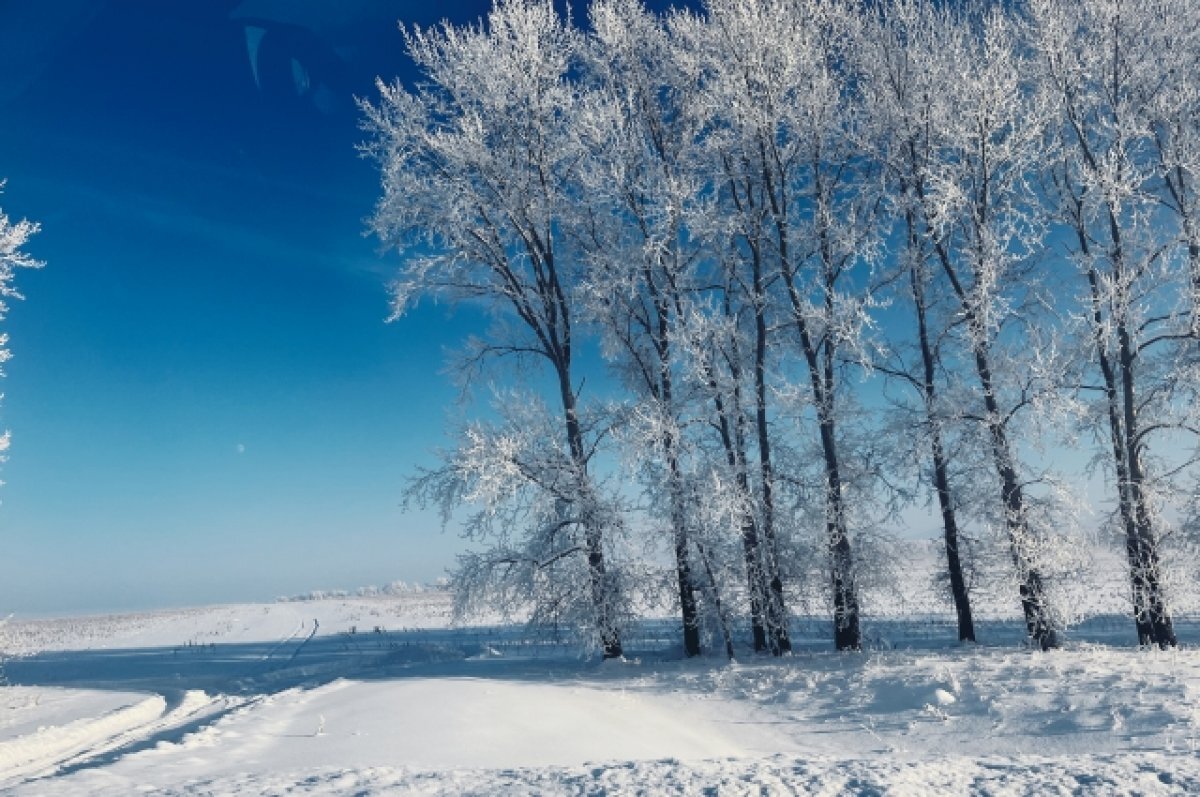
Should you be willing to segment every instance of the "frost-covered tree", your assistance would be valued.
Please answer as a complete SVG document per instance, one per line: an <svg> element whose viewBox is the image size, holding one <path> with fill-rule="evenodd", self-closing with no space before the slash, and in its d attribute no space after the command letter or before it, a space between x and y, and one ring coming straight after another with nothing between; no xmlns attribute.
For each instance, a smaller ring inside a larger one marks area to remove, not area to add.
<svg viewBox="0 0 1200 797"><path fill-rule="evenodd" d="M31 236L38 232L39 225L24 219L14 222L0 207L0 322L4 321L7 315L9 300L23 298L15 286L16 271L21 268L36 268L43 264L33 258L23 250ZM0 330L0 376L3 376L3 364L10 359L11 353L8 347L8 334ZM5 431L0 436L0 462L9 447L11 438L9 432ZM0 192L4 187L4 181L0 181Z"/></svg>
<svg viewBox="0 0 1200 797"><path fill-rule="evenodd" d="M405 34L408 50L423 75L414 91L398 83L379 83L380 100L362 105L372 139L366 147L381 166L384 192L371 223L380 238L399 247L404 255L401 273L394 284L394 315L398 317L421 297L481 303L495 314L498 327L477 347L477 356L528 356L547 365L553 375L559 427L575 487L558 495L571 506L562 513L583 543L563 548L585 559L594 621L605 657L621 656L622 647L614 612L618 601L605 550L606 521L589 468L589 444L582 421L575 358L581 261L571 252L568 231L578 204L577 173L585 153L571 126L580 90L574 75L580 63L582 35L545 0L500 0L479 26L409 30Z"/></svg>
<svg viewBox="0 0 1200 797"><path fill-rule="evenodd" d="M935 15L936 34L926 38L927 47L906 47L903 57L912 58L927 83L913 87L925 136L911 141L910 164L906 167L911 211L930 249L944 287L955 300L955 324L960 333L967 367L973 373L979 409L973 413L986 430L992 464L999 483L1002 520L1015 570L1028 633L1043 648L1058 644L1057 619L1049 603L1040 555L1046 530L1037 527L1013 434L1018 412L1030 404L1039 378L1048 375L1033 356L1022 358L1014 372L1008 354L1030 349L1027 341L1005 346L1004 326L1025 321L1018 311L1028 287L1021 267L1040 249L1044 231L1029 180L1041 157L1045 112L1021 78L1031 67L1020 47L1011 11L969 4L940 11L926 9L920 13ZM1013 372L1014 379L1004 380L1004 371Z"/></svg>
<svg viewBox="0 0 1200 797"><path fill-rule="evenodd" d="M686 350L687 378L708 408L698 412L715 436L703 474L705 486L700 510L712 530L724 529L740 542L745 592L755 652L783 653L783 638L775 624L782 621L771 601L772 578L769 563L774 553L766 548L762 531L761 492L754 487L749 456L751 422L745 396L755 393L747 375L755 370L747 352L758 352L749 342L757 313L736 278L736 269L729 263L722 271L721 290L708 307L693 306L684 320L681 344Z"/></svg>
<svg viewBox="0 0 1200 797"><path fill-rule="evenodd" d="M931 170L927 159L938 156L938 131L931 123L944 88L936 82L944 74L926 67L943 40L946 15L926 0L897 0L879 8L865 24L857 54L866 76L863 89L870 105L877 150L887 185L891 214L900 220L902 240L894 265L896 289L911 307L916 329L915 362L904 356L899 341L891 341L892 356L879 368L915 391L920 400L918 439L928 445L929 473L942 522L948 581L956 610L959 640L976 640L962 552L959 514L952 478L947 423L955 415L947 409L940 382L944 378L941 351L948 324L937 324L946 304L936 284L932 248L924 225L916 184ZM906 433L914 427L905 423Z"/></svg>
<svg viewBox="0 0 1200 797"><path fill-rule="evenodd" d="M769 550L776 532L775 475L768 407L765 348L773 345L799 354L801 373L796 385L812 412L822 461L821 492L837 648L850 649L861 646L856 564L853 556L844 444L839 427L843 363L862 345L870 301L863 282L853 274L869 260L875 241L873 182L864 178L872 163L858 147L858 129L865 113L854 92L850 43L859 12L856 3L792 1L752 3L714 0L706 5L707 17L700 43L705 74L706 105L714 111L712 143L720 161L731 234L754 312L755 416L763 494L763 527Z"/></svg>
<svg viewBox="0 0 1200 797"><path fill-rule="evenodd" d="M381 84L378 103L363 105L385 188L372 227L406 258L393 290L396 317L425 296L488 308L496 326L468 349L471 371L497 356L541 363L552 377L547 396L501 394L493 419L464 427L455 448L414 484L412 496L440 504L448 518L464 501L483 508L465 527L481 548L460 562L463 599L531 605L537 621L584 623L607 656L620 655L620 621L633 603L617 570L663 585L665 547L687 655L699 653L703 629L718 628L732 651L731 619L748 613L755 650L789 651L789 604L816 591L831 604L837 648L860 648L860 595L883 558L879 517L900 492L882 484L902 459L921 462L941 517L948 577L962 639L974 638L962 529L992 528L1012 567L1029 636L1043 648L1057 645L1063 617L1049 598L1063 531L1038 423L1067 409L1100 436L1128 558L1139 637L1173 645L1161 545L1184 480L1199 475L1190 454L1149 445L1166 433L1200 429L1200 154L1200 0L940 3L935 0L707 0L696 9L652 15L639 0L593 0L586 32L544 0L499 0L479 25L406 31L407 48L423 74L416 88ZM582 331L598 336L619 395L606 414L584 400L577 356ZM595 457L602 438L618 444L635 466L647 509L630 521L631 488L607 490ZM906 385L904 399L881 411L856 377L876 367ZM880 433L903 428L903 442Z"/></svg>
<svg viewBox="0 0 1200 797"><path fill-rule="evenodd" d="M493 397L494 419L466 424L456 432L455 446L441 454L441 465L422 471L409 485L405 500L439 510L445 523L458 518L465 538L479 545L479 549L460 556L454 576L456 608L460 614L496 614L526 620L532 628L581 631L587 649L608 645L607 630L629 618L629 609L615 572L605 575L612 593L604 607L610 627L597 622L587 528L602 528L607 546L614 547L624 539L625 525L621 496L583 472L555 414L537 396L524 391L497 391ZM583 465L586 469L609 419L607 412L580 412L580 424L586 441Z"/></svg>
<svg viewBox="0 0 1200 797"><path fill-rule="evenodd" d="M1132 603L1139 639L1143 644L1174 645L1176 640L1164 586L1161 543L1165 522L1158 508L1172 489L1167 476L1185 465L1162 463L1157 475L1149 451L1153 437L1194 428L1189 417L1193 397L1182 369L1197 323L1195 296L1200 263L1196 223L1195 173L1200 162L1195 75L1200 56L1200 4L1186 0L1137 3L1097 0L1068 4L1031 0L1030 44L1036 53L1041 89L1056 112L1045 183L1081 285L1075 315L1082 345L1091 364L1085 369L1091 394L1099 396L1094 417L1097 429L1106 428L1109 468L1115 482L1117 513L1129 566Z"/></svg>
<svg viewBox="0 0 1200 797"><path fill-rule="evenodd" d="M741 119L737 111L751 109L758 98L740 93L738 63L742 58L755 59L761 51L757 30L727 31L723 27L722 15L736 20L739 12L752 17L763 10L760 4L713 3L707 6L708 17L681 16L673 28L680 41L680 51L691 56L684 69L701 78L698 102L711 114L705 139L708 160L716 165L711 178L718 182L726 200L716 220L703 232L718 250L725 267L734 269L732 284L738 286L737 297L745 300L752 317L750 340L745 348L750 358L751 389L746 412L751 416L757 453L757 544L766 591L763 612L769 647L777 654L791 650L786 600L781 569L775 464L773 457L768 365L770 300L767 291L773 273L769 243L768 217L763 182L739 160L756 130L751 120ZM739 33L749 35L734 42Z"/></svg>
<svg viewBox="0 0 1200 797"><path fill-rule="evenodd" d="M584 283L594 317L600 322L609 356L633 394L638 431L626 439L645 443L632 452L650 478L650 497L665 508L670 529L686 656L700 654L700 632L693 559L693 512L689 509L684 433L686 397L678 373L678 324L695 291L702 246L689 232L687 221L693 207L706 199L695 168L702 117L696 115L692 90L673 57L673 43L663 22L634 0L601 0L590 7L592 30L587 74L594 90L576 114L576 127L591 151L584 163L584 187L591 216L580 234L590 267Z"/></svg>

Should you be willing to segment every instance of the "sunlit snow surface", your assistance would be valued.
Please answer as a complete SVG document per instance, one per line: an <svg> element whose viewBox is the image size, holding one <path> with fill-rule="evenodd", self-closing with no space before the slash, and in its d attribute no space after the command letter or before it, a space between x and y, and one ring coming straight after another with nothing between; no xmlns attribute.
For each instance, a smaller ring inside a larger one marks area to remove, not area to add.
<svg viewBox="0 0 1200 797"><path fill-rule="evenodd" d="M518 628L450 628L448 595L426 593L205 608L126 616L19 622L0 628L8 685L0 689L0 792L18 794L547 794L1200 794L1200 654L1188 646L1169 652L1136 650L1125 617L1101 615L1073 629L1067 649L1046 654L1021 648L1017 623L1007 619L983 623L980 647L959 647L944 617L874 618L872 650L851 656L830 652L826 627L798 621L799 652L791 658L682 661L668 650L672 622L647 623L630 636L634 659L603 664L582 659L570 644L523 640ZM1183 641L1200 640L1200 627L1183 622Z"/></svg>

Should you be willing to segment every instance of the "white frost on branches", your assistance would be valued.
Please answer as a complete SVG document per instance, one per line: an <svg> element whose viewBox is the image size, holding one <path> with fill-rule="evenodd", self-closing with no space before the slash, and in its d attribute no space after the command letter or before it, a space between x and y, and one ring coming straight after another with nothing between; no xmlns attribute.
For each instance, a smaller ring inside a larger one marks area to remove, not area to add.
<svg viewBox="0 0 1200 797"><path fill-rule="evenodd" d="M0 323L6 318L8 310L8 300L23 298L14 285L17 270L21 268L38 268L43 264L22 251L31 236L38 232L39 225L24 219L14 222L0 207ZM3 376L3 364L11 358L11 352L8 347L9 338L7 332L0 332L0 376ZM6 430L0 436L0 462L11 443L11 433ZM4 186L4 181L0 181L0 191Z"/></svg>

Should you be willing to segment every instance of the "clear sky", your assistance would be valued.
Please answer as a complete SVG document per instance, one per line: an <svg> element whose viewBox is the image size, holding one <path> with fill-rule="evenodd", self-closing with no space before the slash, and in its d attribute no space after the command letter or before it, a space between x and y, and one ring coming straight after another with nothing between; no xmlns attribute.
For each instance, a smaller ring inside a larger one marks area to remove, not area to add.
<svg viewBox="0 0 1200 797"><path fill-rule="evenodd" d="M425 307L400 323L387 324L386 283L396 263L362 232L378 191L377 174L353 149L362 136L352 95L371 96L375 74L411 76L395 21L474 20L488 3L316 2L67 0L57 3L12 3L0 7L0 172L8 181L0 207L44 227L27 249L48 267L18 275L26 301L13 303L6 325L15 358L7 365L0 424L14 433L9 460L0 473L0 616L111 610L274 597L308 590L438 578L460 543L429 515L403 513L399 506L404 479L439 443L457 393L443 373L445 354L474 322L468 313Z"/></svg>
<svg viewBox="0 0 1200 797"><path fill-rule="evenodd" d="M28 249L48 267L17 275L26 301L13 303L5 325L14 355L1 386L0 427L13 430L13 446L0 476L0 618L271 598L318 589L437 579L462 545L432 514L404 513L400 506L405 479L431 457L456 409L457 390L444 371L448 351L482 325L472 312L427 305L389 325L386 284L398 263L363 232L379 190L376 170L354 150L362 135L353 96L374 97L374 76L414 78L395 22L475 21L489 1L414 3L397 0L60 0L0 4L0 177L9 180L0 204L11 217L35 219L44 227Z"/></svg>

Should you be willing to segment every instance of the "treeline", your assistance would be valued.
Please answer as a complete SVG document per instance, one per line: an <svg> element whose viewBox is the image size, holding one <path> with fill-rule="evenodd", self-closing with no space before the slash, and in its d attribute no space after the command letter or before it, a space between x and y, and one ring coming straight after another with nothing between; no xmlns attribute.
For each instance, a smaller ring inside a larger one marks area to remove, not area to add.
<svg viewBox="0 0 1200 797"><path fill-rule="evenodd" d="M607 658L622 655L621 630L661 585L666 556L687 655L700 653L704 627L733 655L734 629L748 621L756 651L787 652L794 596L819 584L838 650L862 646L863 586L887 561L883 530L912 502L935 505L944 532L946 576L963 640L973 639L971 541L998 540L1007 561L1002 564L1034 645L1058 646L1066 614L1052 599L1057 556L1071 541L1072 512L1052 474L1055 457L1090 456L1109 493L1100 509L1126 551L1131 612L1141 644L1174 645L1163 540L1186 529L1193 510L1200 287L1200 0L1028 0L1022 3L820 0L708 0L701 9L652 14L638 0L594 0L581 22L542 0L500 0L477 26L405 30L406 48L422 74L415 86L380 82L378 100L361 104L383 187L372 229L403 256L393 295L396 318L421 299L467 302L491 313L492 329L466 346L461 367L472 372L498 357L541 387L495 388L492 412L458 430L455 446L411 484L410 500L437 505L474 542L453 575L461 605L527 609L535 622L580 627ZM597 345L621 389L584 372Z"/></svg>

